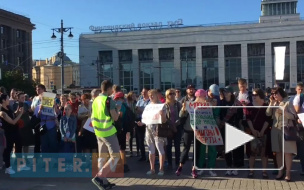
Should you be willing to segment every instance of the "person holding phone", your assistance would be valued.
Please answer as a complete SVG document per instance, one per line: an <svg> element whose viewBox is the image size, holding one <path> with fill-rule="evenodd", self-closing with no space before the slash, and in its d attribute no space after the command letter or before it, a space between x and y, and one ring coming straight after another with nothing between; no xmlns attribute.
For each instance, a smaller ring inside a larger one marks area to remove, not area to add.
<svg viewBox="0 0 304 190"><path fill-rule="evenodd" d="M20 119L17 123L21 139L23 153L29 153L29 146L34 145L34 135L32 129L32 127L30 121L30 112L29 114L30 107L29 105L24 103L25 101L25 94L22 92L17 95L17 102L14 103L13 108L14 112L18 111L18 109L23 108L24 111Z"/></svg>

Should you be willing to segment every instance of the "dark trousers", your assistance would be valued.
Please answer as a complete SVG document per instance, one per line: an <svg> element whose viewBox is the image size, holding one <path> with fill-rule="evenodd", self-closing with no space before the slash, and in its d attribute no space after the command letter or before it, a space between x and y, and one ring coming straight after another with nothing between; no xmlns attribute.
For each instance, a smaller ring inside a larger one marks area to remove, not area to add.
<svg viewBox="0 0 304 190"><path fill-rule="evenodd" d="M13 149L14 143L15 145L15 153L22 153L22 148L21 139L20 135L18 131L14 132L5 132L6 141L6 145L7 145L5 149L4 148L3 156L3 160L5 163L5 167L8 168L11 166L10 160L10 156ZM18 156L18 155L19 154L15 155Z"/></svg>
<svg viewBox="0 0 304 190"><path fill-rule="evenodd" d="M59 152L63 153L64 156L63 157L65 158L66 162L71 163L72 163L73 159L73 153L75 153L75 146L76 146L74 142L63 142L62 140L61 145L61 151Z"/></svg>
<svg viewBox="0 0 304 190"><path fill-rule="evenodd" d="M41 151L41 140L39 132L39 128L36 127L34 130L35 134L34 135L34 142L35 144L34 149L34 153L40 153Z"/></svg>
<svg viewBox="0 0 304 190"><path fill-rule="evenodd" d="M226 154L225 155L225 159L227 167L231 168L232 167L239 168L244 166L244 146L241 146L237 148Z"/></svg>
<svg viewBox="0 0 304 190"><path fill-rule="evenodd" d="M168 141L166 153L167 155L168 164L171 165L172 165L172 143L174 140L175 156L175 162L176 166L178 166L180 162L180 157L181 153L180 146L181 141L182 131L181 129L178 129L177 133L174 134L173 138L167 138Z"/></svg>
<svg viewBox="0 0 304 190"><path fill-rule="evenodd" d="M142 158L146 158L145 151L145 146L144 142L145 138L145 126L140 126L142 127L137 127L137 132L136 136L137 134L139 148L141 155Z"/></svg>
<svg viewBox="0 0 304 190"><path fill-rule="evenodd" d="M188 159L188 155L191 147L191 145L194 139L194 132L192 131L184 131L183 137L184 141L184 147L180 157L180 162L181 164L185 164L186 160Z"/></svg>
<svg viewBox="0 0 304 190"><path fill-rule="evenodd" d="M136 141L136 149L138 153L139 151L139 146L138 139L136 133L137 133L136 128L137 127L135 127L131 129L130 134L129 144L130 152L133 152L133 141L134 137Z"/></svg>
<svg viewBox="0 0 304 190"><path fill-rule="evenodd" d="M300 159L301 167L303 173L304 171L304 140L301 140L297 142L297 153Z"/></svg>

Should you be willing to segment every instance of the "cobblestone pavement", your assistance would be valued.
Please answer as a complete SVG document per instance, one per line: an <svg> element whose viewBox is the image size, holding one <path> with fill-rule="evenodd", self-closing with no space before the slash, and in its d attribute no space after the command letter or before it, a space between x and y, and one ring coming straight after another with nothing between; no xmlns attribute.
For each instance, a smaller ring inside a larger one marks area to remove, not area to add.
<svg viewBox="0 0 304 190"><path fill-rule="evenodd" d="M116 183L117 187L115 189L131 190L136 189L142 189L146 190L158 188L167 189L220 189L218 190L225 189L272 190L288 189L297 190L295 189L304 190L304 176L300 176L298 169L301 167L297 160L293 163L292 182L288 183L284 181L278 181L274 180L274 174L273 176L269 170L269 180L262 180L262 171L255 171L255 179L247 179L248 171L239 171L239 175L227 178L225 175L225 171L217 171L218 177L210 177L208 171L205 171L204 174L197 179L192 179L190 175L191 169L191 161L187 162L181 175L178 177L174 174L175 170L166 170L165 175L161 177L155 175L150 177L145 175L149 168L149 163L145 162L138 162L136 157L128 157L128 163L131 171L125 174L124 178L114 178L110 179L110 182ZM91 178L13 178L4 174L4 170L0 170L0 190L85 190L93 190L97 189L91 182ZM217 163L224 163L224 160L218 160Z"/></svg>

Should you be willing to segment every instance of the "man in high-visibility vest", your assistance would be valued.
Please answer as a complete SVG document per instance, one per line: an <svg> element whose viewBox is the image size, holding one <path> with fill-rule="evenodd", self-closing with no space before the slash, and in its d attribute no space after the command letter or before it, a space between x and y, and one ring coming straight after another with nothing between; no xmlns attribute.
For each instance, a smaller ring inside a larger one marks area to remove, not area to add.
<svg viewBox="0 0 304 190"><path fill-rule="evenodd" d="M98 150L99 156L98 163L99 171L92 181L98 188L102 190L111 188L116 185L107 181L107 175L112 171L113 173L116 169L117 164L120 158L120 149L118 139L116 135L117 131L113 123L118 119L120 113L116 110L121 110L121 105L116 105L114 101L109 97L112 93L112 87L113 85L111 81L106 80L101 83L101 89L102 93L94 99L92 106L92 113L91 118L95 133L98 143Z"/></svg>

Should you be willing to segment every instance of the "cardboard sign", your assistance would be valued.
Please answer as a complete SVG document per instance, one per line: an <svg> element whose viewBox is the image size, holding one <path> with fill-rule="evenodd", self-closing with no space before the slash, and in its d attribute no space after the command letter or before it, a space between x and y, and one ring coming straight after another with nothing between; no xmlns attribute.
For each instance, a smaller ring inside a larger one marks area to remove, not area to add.
<svg viewBox="0 0 304 190"><path fill-rule="evenodd" d="M91 118L88 118L86 122L83 127L85 129L93 133L95 133L94 129L92 125Z"/></svg>
<svg viewBox="0 0 304 190"><path fill-rule="evenodd" d="M145 107L145 108L142 115L142 123L146 124L147 125L156 124L160 124L162 123L161 119L161 115L158 113L163 109L164 105L165 104L150 104Z"/></svg>
<svg viewBox="0 0 304 190"><path fill-rule="evenodd" d="M54 99L56 96L56 94L47 92L44 92L42 98L42 104L43 108L42 110L42 114L50 116L54 116L55 115L53 105L54 107Z"/></svg>
<svg viewBox="0 0 304 190"><path fill-rule="evenodd" d="M223 139L221 135L220 131L213 116L213 109L207 106L211 106L211 104L207 102L208 103L201 103L195 102L193 103L187 103L186 108L190 116L190 122L191 126L195 133L196 139L200 141L202 143L206 145L223 145ZM199 106L206 106L202 108L197 108L195 111L195 108Z"/></svg>

